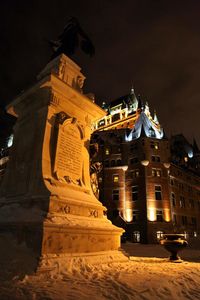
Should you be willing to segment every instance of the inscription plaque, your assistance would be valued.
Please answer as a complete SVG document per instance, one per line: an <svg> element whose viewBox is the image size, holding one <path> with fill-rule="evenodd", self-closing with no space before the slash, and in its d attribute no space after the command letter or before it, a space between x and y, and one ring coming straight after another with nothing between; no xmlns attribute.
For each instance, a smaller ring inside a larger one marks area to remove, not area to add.
<svg viewBox="0 0 200 300"><path fill-rule="evenodd" d="M54 170L58 178L62 178L67 181L76 183L80 182L82 175L82 153L83 141L82 143L80 132L77 126L67 120L63 125L59 125L59 126L56 155L55 160L55 166Z"/></svg>

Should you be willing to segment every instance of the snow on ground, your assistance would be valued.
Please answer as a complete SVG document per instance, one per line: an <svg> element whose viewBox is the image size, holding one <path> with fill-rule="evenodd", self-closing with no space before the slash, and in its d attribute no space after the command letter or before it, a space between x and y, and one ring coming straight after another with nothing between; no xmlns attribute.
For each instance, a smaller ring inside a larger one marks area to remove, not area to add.
<svg viewBox="0 0 200 300"><path fill-rule="evenodd" d="M181 257L186 260L181 263L172 263L167 260L168 254L160 245L144 245L127 243L122 245L125 250L131 255L129 262L97 265L84 265L80 263L75 264L72 268L64 271L60 274L48 276L43 274L39 276L27 276L22 280L15 278L11 281L5 281L0 284L0 300L54 300L77 299L84 300L88 299L101 300L109 299L113 300L146 299L158 299L177 300L192 299L190 300L200 299L200 249L189 247L182 252Z"/></svg>

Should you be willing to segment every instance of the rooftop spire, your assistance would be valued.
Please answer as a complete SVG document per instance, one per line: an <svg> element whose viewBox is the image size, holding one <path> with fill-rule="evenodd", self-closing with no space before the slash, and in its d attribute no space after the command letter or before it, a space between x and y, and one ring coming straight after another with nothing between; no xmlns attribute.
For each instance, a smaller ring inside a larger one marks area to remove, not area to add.
<svg viewBox="0 0 200 300"><path fill-rule="evenodd" d="M129 101L128 99L129 103L129 107L131 110L132 111L136 111L138 108L138 101L134 91L133 85L132 84L129 96Z"/></svg>
<svg viewBox="0 0 200 300"><path fill-rule="evenodd" d="M130 94L134 94L134 89L132 84Z"/></svg>

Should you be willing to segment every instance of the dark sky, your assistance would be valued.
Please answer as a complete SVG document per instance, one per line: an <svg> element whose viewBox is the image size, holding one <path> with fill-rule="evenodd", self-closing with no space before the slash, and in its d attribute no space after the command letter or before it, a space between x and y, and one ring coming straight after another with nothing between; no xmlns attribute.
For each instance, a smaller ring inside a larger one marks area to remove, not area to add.
<svg viewBox="0 0 200 300"><path fill-rule="evenodd" d="M70 16L76 16L95 45L96 53L94 57L90 58L78 53L76 59L86 77L85 92L94 92L99 104L103 101L111 100L128 93L133 83L136 94L140 94L143 100L148 100L151 110L156 109L159 120L169 135L181 132L191 140L195 136L200 146L199 118L200 111L200 0L125 0L71 1L63 0L49 1L43 0L27 1L1 0L0 5L0 105L3 106L12 100L20 91L33 82L37 74L49 60L51 53L47 40L56 38L62 31L65 24Z"/></svg>

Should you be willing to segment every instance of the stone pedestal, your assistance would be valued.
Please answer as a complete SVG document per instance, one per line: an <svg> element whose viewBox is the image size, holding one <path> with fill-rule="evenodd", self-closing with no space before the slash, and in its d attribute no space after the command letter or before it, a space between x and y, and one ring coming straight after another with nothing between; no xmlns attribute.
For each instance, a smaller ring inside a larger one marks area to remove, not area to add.
<svg viewBox="0 0 200 300"><path fill-rule="evenodd" d="M106 113L82 93L82 88L85 77L81 73L79 67L65 55L61 55L50 62L38 76L38 81L35 85L15 99L8 107L8 112L18 117L14 130L14 141L7 170L1 186L0 197L0 228L2 233L11 232L19 244L23 243L31 249L39 258L76 255L86 256L98 252L105 256L105 251L117 251L120 245L120 237L123 230L111 224L105 215L106 208L95 198L90 185L89 162L89 148L91 129L91 123L102 117Z"/></svg>

